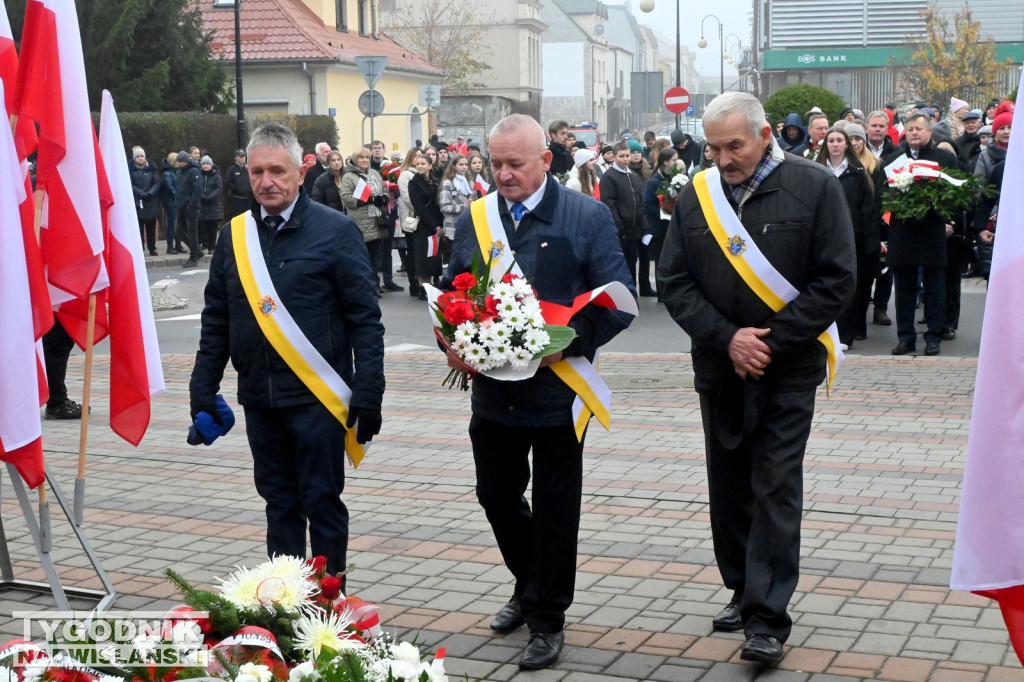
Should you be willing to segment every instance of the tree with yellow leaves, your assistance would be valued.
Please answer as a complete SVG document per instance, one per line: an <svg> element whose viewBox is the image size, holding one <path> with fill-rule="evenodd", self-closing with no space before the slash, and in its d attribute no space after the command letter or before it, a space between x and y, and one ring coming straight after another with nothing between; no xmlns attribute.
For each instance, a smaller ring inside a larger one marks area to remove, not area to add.
<svg viewBox="0 0 1024 682"><path fill-rule="evenodd" d="M891 63L896 69L897 90L904 92L910 100L945 103L953 96L974 103L985 101L998 94L999 72L1005 66L996 60L997 51L994 40L980 37L980 23L973 20L969 5L965 2L961 11L954 14L951 20L933 4L922 11L926 32L923 40L909 45L904 57L894 57Z"/></svg>

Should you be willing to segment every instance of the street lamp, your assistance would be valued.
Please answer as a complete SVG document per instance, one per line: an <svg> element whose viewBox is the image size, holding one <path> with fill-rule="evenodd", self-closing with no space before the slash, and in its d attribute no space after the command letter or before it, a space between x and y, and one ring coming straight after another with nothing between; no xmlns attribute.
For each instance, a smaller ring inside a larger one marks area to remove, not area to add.
<svg viewBox="0 0 1024 682"><path fill-rule="evenodd" d="M235 51L236 95L237 137L238 149L245 149L245 125L243 95L243 80L241 66L241 46L240 15L242 0L234 0L234 29Z"/></svg>
<svg viewBox="0 0 1024 682"><path fill-rule="evenodd" d="M680 37L680 0L676 0L676 83L676 87L681 87L681 60ZM644 12L648 13L654 10L655 4L655 0L640 0L638 7ZM675 114L675 127L677 130L681 129L681 121L680 114Z"/></svg>
<svg viewBox="0 0 1024 682"><path fill-rule="evenodd" d="M720 45L720 94L725 92L724 79L724 65L725 53L723 35L723 26L721 21L716 15L708 14L703 17L701 23L701 37L698 41L697 46L702 49L706 47L708 43L704 36L704 23L706 19L713 18L718 24L718 34Z"/></svg>

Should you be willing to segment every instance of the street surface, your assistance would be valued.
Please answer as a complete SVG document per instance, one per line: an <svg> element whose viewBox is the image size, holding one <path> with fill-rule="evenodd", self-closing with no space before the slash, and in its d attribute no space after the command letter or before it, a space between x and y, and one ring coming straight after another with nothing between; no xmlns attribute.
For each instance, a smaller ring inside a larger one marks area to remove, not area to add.
<svg viewBox="0 0 1024 682"><path fill-rule="evenodd" d="M404 293L386 294L382 302L387 330L385 424L362 467L350 471L344 498L352 514L350 590L381 605L382 625L429 648L446 647L449 679L587 682L752 680L830 682L859 679L1000 682L1024 679L997 608L987 600L947 588L972 399L984 286L977 280L967 281L960 337L935 357L890 357L896 330L871 325L842 368L830 398L820 392L806 459L801 581L791 607L796 622L780 670L763 673L738 659L741 633L712 633L711 617L729 600L713 564L701 424L685 337L653 299L641 300L641 318L602 355L602 372L615 394L611 433L592 422L587 438L576 600L568 615L566 651L556 669L520 674L516 665L526 640L525 628L507 637L494 636L486 625L511 594L511 583L474 493L474 477L468 437L469 394L441 389L445 360L432 344L425 306ZM157 312L168 390L154 399L150 431L137 450L116 438L106 425L109 361L102 346L95 366L84 529L118 591L117 609L161 609L177 603L173 588L161 577L168 566L200 585L262 559L265 524L261 501L255 493L242 413L234 430L211 447L187 447L188 379L196 346L205 267L185 272L178 265L149 271L161 306L184 305ZM79 423L46 421L43 432L49 466L66 493L74 486ZM18 578L43 579L18 508L6 489L0 508ZM54 555L66 584L96 586L67 526L55 509ZM0 594L0 614L47 603L45 597L14 593ZM68 372L72 398L81 396L82 356L75 353ZM222 393L235 406L235 375L229 367ZM21 622L0 616L0 631L20 636Z"/></svg>

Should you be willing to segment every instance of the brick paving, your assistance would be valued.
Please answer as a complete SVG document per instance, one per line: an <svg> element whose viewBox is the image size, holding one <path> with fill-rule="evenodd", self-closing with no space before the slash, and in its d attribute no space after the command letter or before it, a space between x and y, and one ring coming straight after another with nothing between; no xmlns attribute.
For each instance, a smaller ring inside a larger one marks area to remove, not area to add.
<svg viewBox="0 0 1024 682"><path fill-rule="evenodd" d="M821 392L806 459L801 579L792 606L795 623L785 659L777 671L764 671L739 660L740 633L712 633L710 618L728 600L712 558L700 417L687 354L603 354L602 371L616 392L611 433L596 426L588 433L576 599L568 615L567 648L555 670L520 674L516 665L526 638L525 629L504 637L492 635L487 623L512 592L510 580L476 500L468 437L469 397L439 388L445 369L439 353L388 353L384 429L363 466L349 474L345 498L352 514L350 587L363 598L380 603L383 623L401 637L448 648L448 671L471 680L524 680L578 682L765 680L823 682L858 679L1004 682L1024 679L997 609L989 600L947 589L976 361L953 357L849 357L830 399ZM155 399L150 432L137 450L118 440L106 426L106 358L97 358L90 443L85 529L119 593L115 608L163 608L174 604L175 592L161 574L170 565L198 584L263 558L264 521L261 501L254 491L243 420L213 447L191 448L184 443L190 356L164 356L168 390ZM44 422L48 462L66 492L73 487L78 439L77 423ZM18 577L42 579L16 504L8 493L0 507ZM54 555L66 583L96 587L63 522L54 525ZM21 634L9 613L27 603L46 604L43 596L0 595L0 631ZM68 374L73 394L80 390L81 356L75 356ZM223 393L233 402L235 376L229 371Z"/></svg>

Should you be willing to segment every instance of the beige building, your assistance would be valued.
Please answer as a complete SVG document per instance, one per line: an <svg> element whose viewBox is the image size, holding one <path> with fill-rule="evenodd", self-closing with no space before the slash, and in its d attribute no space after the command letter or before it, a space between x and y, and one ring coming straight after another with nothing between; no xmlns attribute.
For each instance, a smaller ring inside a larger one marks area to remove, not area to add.
<svg viewBox="0 0 1024 682"><path fill-rule="evenodd" d="M358 98L368 88L353 59L358 56L387 56L388 64L375 88L384 98L383 116L374 118L374 134L391 148L405 150L415 140L429 137L426 112L419 104L419 86L438 82L444 75L441 70L379 32L374 0L243 0L240 12L240 36L243 78L243 101L246 114L270 112L333 115L339 132L339 149L347 153L370 140L370 125L358 108ZM234 0L201 0L205 29L214 31L213 50L233 81L235 64Z"/></svg>

